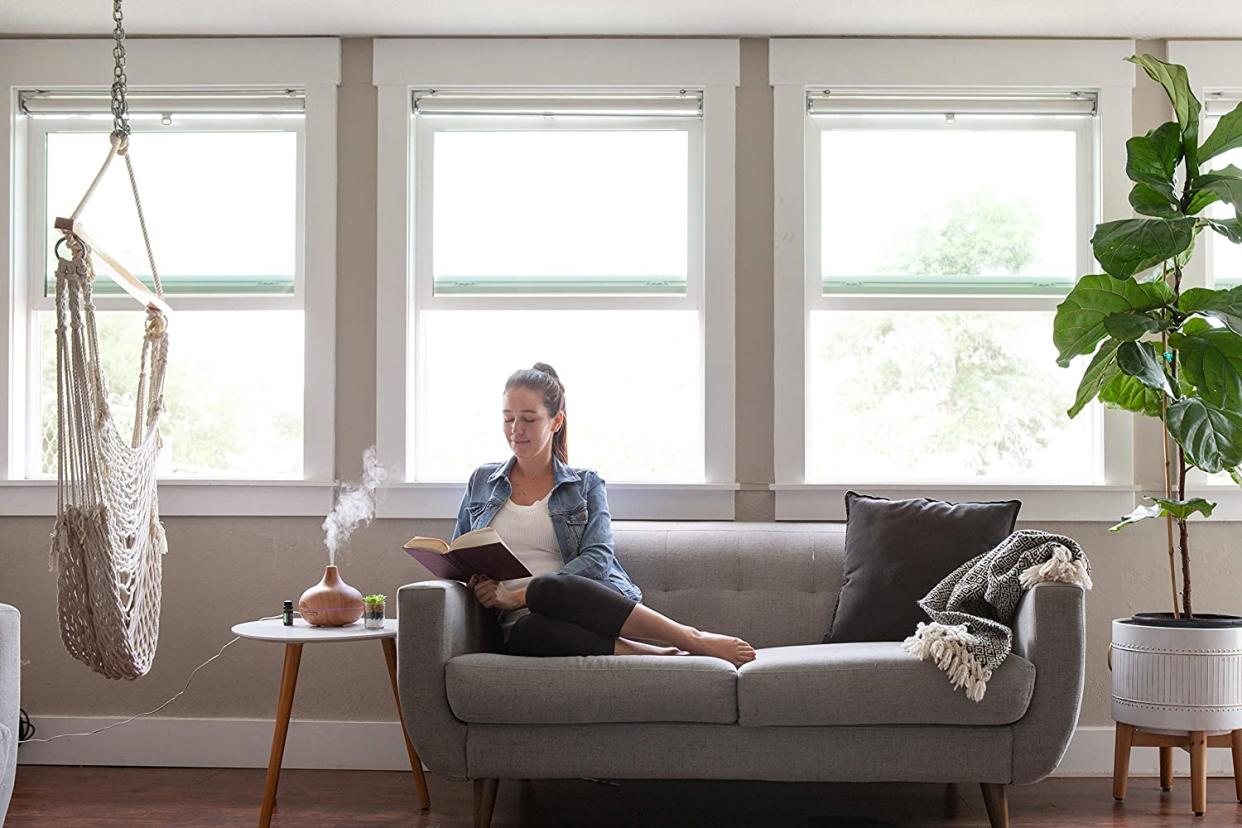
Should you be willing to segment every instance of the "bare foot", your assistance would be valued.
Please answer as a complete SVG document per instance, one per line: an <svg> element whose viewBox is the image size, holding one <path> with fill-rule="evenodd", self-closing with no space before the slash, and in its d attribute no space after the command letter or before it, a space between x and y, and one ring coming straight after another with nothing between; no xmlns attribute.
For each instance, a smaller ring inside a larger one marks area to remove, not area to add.
<svg viewBox="0 0 1242 828"><path fill-rule="evenodd" d="M619 637L614 644L614 655L660 655L665 656L688 655L686 651L670 646L664 647Z"/></svg>
<svg viewBox="0 0 1242 828"><path fill-rule="evenodd" d="M694 629L692 633L692 642L689 651L694 654L716 657L730 662L739 667L746 663L755 659L756 655L753 647L745 641L739 638Z"/></svg>

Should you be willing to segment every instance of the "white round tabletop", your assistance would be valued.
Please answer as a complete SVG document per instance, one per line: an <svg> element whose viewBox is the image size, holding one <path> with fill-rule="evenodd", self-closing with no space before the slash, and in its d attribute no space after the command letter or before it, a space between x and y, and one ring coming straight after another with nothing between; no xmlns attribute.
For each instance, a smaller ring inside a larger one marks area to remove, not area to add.
<svg viewBox="0 0 1242 828"><path fill-rule="evenodd" d="M337 627L318 627L309 624L299 617L295 617L293 626L285 626L280 618L259 620L237 624L232 627L232 634L250 639L283 643L305 643L379 639L395 637L398 630L398 620L386 618L383 629L366 629L361 619L349 625Z"/></svg>

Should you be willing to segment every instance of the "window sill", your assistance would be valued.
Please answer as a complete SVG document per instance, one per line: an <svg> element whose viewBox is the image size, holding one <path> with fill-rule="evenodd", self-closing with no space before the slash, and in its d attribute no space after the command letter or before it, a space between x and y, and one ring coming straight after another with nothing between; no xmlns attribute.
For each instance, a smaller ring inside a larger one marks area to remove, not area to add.
<svg viewBox="0 0 1242 828"><path fill-rule="evenodd" d="M332 510L335 485L331 482L291 480L169 480L159 482L158 492L161 517L182 516L325 516ZM55 516L57 507L57 484L55 480L0 480L0 516Z"/></svg>
<svg viewBox="0 0 1242 828"><path fill-rule="evenodd" d="M844 494L852 490L894 499L927 497L957 502L1019 499L1023 504L1019 521L1100 521L1115 522L1133 510L1139 498L1138 486L1055 485L886 484L774 484L769 487L776 495L776 520L846 520Z"/></svg>
<svg viewBox="0 0 1242 828"><path fill-rule="evenodd" d="M647 483L607 483L610 514L615 520L734 520L734 496L739 487L736 483L715 484ZM381 518L411 518L456 519L464 491L463 483L410 482L384 487L377 503L377 516Z"/></svg>

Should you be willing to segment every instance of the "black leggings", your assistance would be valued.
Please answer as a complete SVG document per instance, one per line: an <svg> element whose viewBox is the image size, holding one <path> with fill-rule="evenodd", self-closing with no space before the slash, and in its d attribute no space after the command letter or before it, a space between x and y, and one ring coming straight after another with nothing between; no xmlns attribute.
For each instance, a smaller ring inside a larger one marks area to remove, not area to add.
<svg viewBox="0 0 1242 828"><path fill-rule="evenodd" d="M529 614L520 617L511 628L506 650L509 654L529 656L566 656L611 655L621 629L636 603L603 583L573 574L553 573L536 576L527 584L526 599Z"/></svg>

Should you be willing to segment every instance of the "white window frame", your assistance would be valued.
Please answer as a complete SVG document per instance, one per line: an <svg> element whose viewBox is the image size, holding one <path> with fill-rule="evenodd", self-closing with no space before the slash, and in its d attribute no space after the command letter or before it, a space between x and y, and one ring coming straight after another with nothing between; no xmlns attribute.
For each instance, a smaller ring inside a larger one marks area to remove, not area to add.
<svg viewBox="0 0 1242 828"><path fill-rule="evenodd" d="M340 77L340 48L338 39L264 38L260 39L148 39L127 41L128 79L130 89L299 89L306 95L299 194L307 208L300 211L295 295L275 297L246 297L246 308L299 308L305 315L303 473L299 480L171 479L159 482L162 515L322 515L331 508L333 495L334 435L335 335L321 335L335 330L337 89ZM28 143L32 127L17 108L20 91L108 87L112 40L8 40L0 54L0 94L10 109L0 125L0 147L6 154L0 169L0 188L10 196L0 201L0 262L5 266L6 290L0 293L0 371L0 515L55 515L56 481L29 478L26 434L31 376L29 365L30 311L43 306L41 261L45 238L42 212L30 212L43 198L30 188L34 158ZM169 297L174 311L230 308L229 300L221 297ZM100 296L95 303L102 310L130 307L125 298Z"/></svg>
<svg viewBox="0 0 1242 828"><path fill-rule="evenodd" d="M1233 98L1242 97L1242 41L1224 41L1169 40L1167 46L1167 61L1186 66L1194 94L1204 103L1213 93L1228 92ZM1242 520L1242 489L1231 483L1213 483L1205 473L1192 469L1187 476L1187 497L1203 497L1217 503L1212 520ZM1183 270L1183 289L1191 287L1211 287L1211 246L1203 243L1204 239L1201 235L1194 254ZM1207 139L1206 116L1201 121L1200 142ZM1164 491L1144 491L1145 496L1164 497Z"/></svg>
<svg viewBox="0 0 1242 828"><path fill-rule="evenodd" d="M635 519L732 519L736 491L734 453L734 198L735 91L739 81L739 45L737 40L491 39L377 39L374 43L373 81L378 88L377 299L377 445L380 457L396 468L395 479L406 480L405 462L417 433L417 412L406 404L424 350L419 347L418 312L430 308L515 309L521 308L600 309L692 307L700 309L703 334L700 350L703 396L700 418L705 450L705 483L608 483L613 517ZM701 278L690 268L685 296L630 296L494 297L432 294L430 271L410 227L428 211L416 210L414 140L411 95L418 89L505 89L597 89L690 88L703 90L703 193ZM456 516L465 481L396 483L390 486L378 510L383 517L447 518Z"/></svg>
<svg viewBox="0 0 1242 828"><path fill-rule="evenodd" d="M1088 91L1097 93L1097 170L1101 211L1106 218L1130 216L1124 142L1130 136L1133 66L1123 60L1133 52L1133 41L1021 41L889 39L784 39L771 42L768 73L774 90L775 356L774 393L776 519L781 520L843 520L845 491L857 487L888 497L932 496L952 500L991 500L1016 496L1024 502L1023 520L1113 520L1134 508L1132 417L1127 412L1103 411L1104 481L1098 485L956 484L805 482L808 365L806 345L810 311L815 308L909 310L957 309L1004 310L1054 309L1059 299L1051 296L856 296L823 294L818 251L812 249L819 230L810 231L817 211L809 175L815 170L807 105L807 91L822 88L989 91L998 89Z"/></svg>

